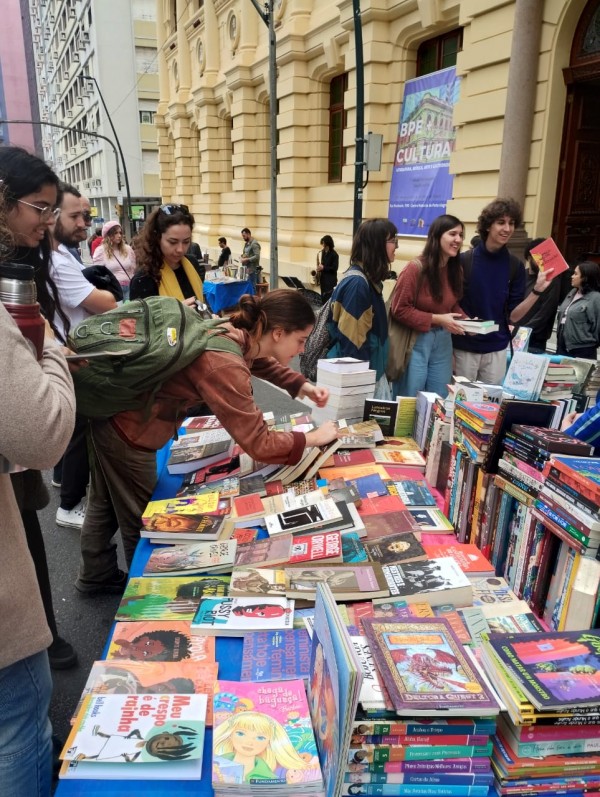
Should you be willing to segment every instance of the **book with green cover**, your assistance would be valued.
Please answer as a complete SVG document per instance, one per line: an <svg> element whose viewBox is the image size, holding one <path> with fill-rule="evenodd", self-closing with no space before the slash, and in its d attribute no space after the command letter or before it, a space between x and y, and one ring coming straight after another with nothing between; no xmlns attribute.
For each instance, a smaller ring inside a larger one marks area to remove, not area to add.
<svg viewBox="0 0 600 797"><path fill-rule="evenodd" d="M154 578L150 577L130 577L116 614L116 620L122 621L135 620L192 620L202 598L224 596L228 593L229 577L212 575L210 576L190 576Z"/></svg>

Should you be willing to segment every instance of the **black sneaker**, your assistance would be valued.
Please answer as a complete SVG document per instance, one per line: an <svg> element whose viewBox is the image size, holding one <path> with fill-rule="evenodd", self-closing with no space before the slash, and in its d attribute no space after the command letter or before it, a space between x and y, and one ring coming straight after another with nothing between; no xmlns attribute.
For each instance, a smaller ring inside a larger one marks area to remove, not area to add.
<svg viewBox="0 0 600 797"><path fill-rule="evenodd" d="M128 574L118 569L117 569L112 577L103 582L95 583L89 583L83 582L79 578L75 583L76 589L81 593L89 596L101 594L123 594L128 578Z"/></svg>
<svg viewBox="0 0 600 797"><path fill-rule="evenodd" d="M76 665L78 661L76 653L71 644L58 635L48 648L48 654L50 667L57 670L70 668Z"/></svg>

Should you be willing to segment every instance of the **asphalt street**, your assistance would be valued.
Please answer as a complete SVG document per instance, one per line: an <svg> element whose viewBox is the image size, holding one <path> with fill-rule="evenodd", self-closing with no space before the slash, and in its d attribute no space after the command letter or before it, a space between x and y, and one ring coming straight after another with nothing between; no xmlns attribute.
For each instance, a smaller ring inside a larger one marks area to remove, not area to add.
<svg viewBox="0 0 600 797"><path fill-rule="evenodd" d="M84 597L75 590L74 583L77 573L79 557L79 531L56 526L55 517L59 501L59 490L50 485L51 473L47 471L44 475L51 497L50 504L39 513L46 549L52 586L54 608L60 634L75 646L80 663L75 667L64 671L53 670L54 691L50 714L55 734L63 741L68 734L70 718L76 706L93 662L101 657L120 598L113 595L108 596ZM287 394L259 380L254 380L255 399L263 411L272 411L276 413L295 412L306 409L306 405L291 400ZM120 568L126 569L120 548Z"/></svg>

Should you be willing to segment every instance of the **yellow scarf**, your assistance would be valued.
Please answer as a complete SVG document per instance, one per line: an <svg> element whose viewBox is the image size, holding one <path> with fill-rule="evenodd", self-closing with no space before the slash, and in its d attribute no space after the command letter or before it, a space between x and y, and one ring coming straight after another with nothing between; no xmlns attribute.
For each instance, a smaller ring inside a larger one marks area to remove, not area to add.
<svg viewBox="0 0 600 797"><path fill-rule="evenodd" d="M159 295L172 297L184 301L184 297L180 287L174 270L164 261L161 273L161 280L159 286ZM181 266L184 270L192 287L197 300L203 301L203 293L202 282L196 270L190 261L184 257L181 262Z"/></svg>

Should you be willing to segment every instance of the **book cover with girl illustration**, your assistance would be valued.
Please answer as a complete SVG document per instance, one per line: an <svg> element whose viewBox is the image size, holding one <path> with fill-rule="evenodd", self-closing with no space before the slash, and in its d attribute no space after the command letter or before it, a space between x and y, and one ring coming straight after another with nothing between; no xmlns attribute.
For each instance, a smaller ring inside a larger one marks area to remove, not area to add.
<svg viewBox="0 0 600 797"><path fill-rule="evenodd" d="M189 659L202 662L215 662L215 639L211 637L191 634L189 621L180 621L116 622L106 659L125 659L137 661L179 661Z"/></svg>
<svg viewBox="0 0 600 797"><path fill-rule="evenodd" d="M321 791L323 786L322 776L303 681L293 680L284 682L246 683L219 680L215 684L213 704L214 719L212 781L215 794L230 792L232 785L273 787L273 791L288 794Z"/></svg>
<svg viewBox="0 0 600 797"><path fill-rule="evenodd" d="M202 760L207 698L202 694L128 694L124 695L89 695L85 699L61 754L61 760L134 765L165 762L171 763L193 759ZM100 765L97 777L102 778Z"/></svg>

